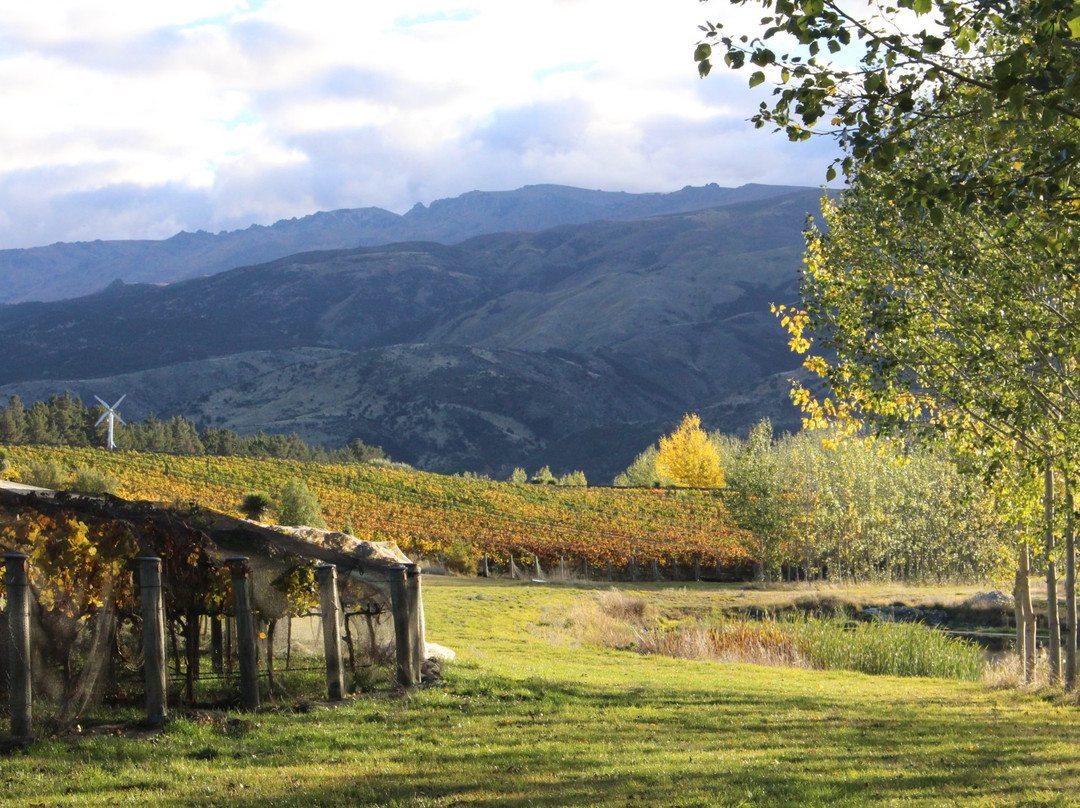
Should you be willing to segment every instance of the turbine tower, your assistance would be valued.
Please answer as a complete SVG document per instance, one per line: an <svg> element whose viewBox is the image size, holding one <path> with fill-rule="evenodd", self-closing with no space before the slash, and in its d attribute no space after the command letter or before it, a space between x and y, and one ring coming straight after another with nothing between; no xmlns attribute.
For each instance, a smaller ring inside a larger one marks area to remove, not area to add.
<svg viewBox="0 0 1080 808"><path fill-rule="evenodd" d="M114 441L114 421L119 421L122 425L126 425L125 423L116 411L116 409L127 395L123 394L111 408L106 402L96 395L94 397L99 403L107 409L97 421L94 426L100 425L106 418L108 422L107 449L112 450L116 448Z"/></svg>

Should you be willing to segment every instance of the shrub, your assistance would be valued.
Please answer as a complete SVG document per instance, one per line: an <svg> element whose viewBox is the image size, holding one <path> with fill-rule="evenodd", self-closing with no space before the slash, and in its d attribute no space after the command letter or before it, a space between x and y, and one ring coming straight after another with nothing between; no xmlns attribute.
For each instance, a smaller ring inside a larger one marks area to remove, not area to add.
<svg viewBox="0 0 1080 808"><path fill-rule="evenodd" d="M554 485L557 481L550 469L549 466L545 465L534 473L530 479L529 482L533 484L549 484Z"/></svg>
<svg viewBox="0 0 1080 808"><path fill-rule="evenodd" d="M517 467L513 469L513 470L509 478L509 482L517 484L524 484L528 482L528 474L523 468Z"/></svg>
<svg viewBox="0 0 1080 808"><path fill-rule="evenodd" d="M557 484L561 486L574 487L587 487L587 480L584 472L577 470L561 476L558 480Z"/></svg>
<svg viewBox="0 0 1080 808"><path fill-rule="evenodd" d="M244 496L239 509L250 519L254 521L260 520L269 508L271 504L271 497L266 492L250 492Z"/></svg>
<svg viewBox="0 0 1080 808"><path fill-rule="evenodd" d="M474 549L467 543L459 541L455 541L443 550L442 556L447 571L462 574L474 574L478 556Z"/></svg>
<svg viewBox="0 0 1080 808"><path fill-rule="evenodd" d="M25 484L38 487L56 490L63 488L69 476L68 472L56 463L45 461L31 461L21 470L20 481Z"/></svg>
<svg viewBox="0 0 1080 808"><path fill-rule="evenodd" d="M282 488L279 499L278 522L283 525L308 526L324 529L326 524L321 513L321 504L317 497L307 486L303 481L293 478Z"/></svg>
<svg viewBox="0 0 1080 808"><path fill-rule="evenodd" d="M118 487L118 480L96 469L88 467L78 467L75 472L72 479L68 486L69 490L82 493L93 494L115 494Z"/></svg>

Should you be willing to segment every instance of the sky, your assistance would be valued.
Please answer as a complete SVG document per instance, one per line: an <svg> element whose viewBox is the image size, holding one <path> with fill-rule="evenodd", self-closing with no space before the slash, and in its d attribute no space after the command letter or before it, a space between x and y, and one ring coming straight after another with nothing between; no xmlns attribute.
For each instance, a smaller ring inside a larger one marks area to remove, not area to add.
<svg viewBox="0 0 1080 808"><path fill-rule="evenodd" d="M836 148L826 140L797 144L747 123L768 89L747 87L748 72L728 72L719 65L702 81L691 56L707 19L738 26L761 16L760 7L735 7L723 0L531 0L527 3L499 0L40 0L0 4L0 249L97 239L166 238L182 230L226 231L332 209L378 206L401 214L413 206L475 190L497 191L546 182L613 191L672 191L687 185L766 183L820 186Z"/></svg>

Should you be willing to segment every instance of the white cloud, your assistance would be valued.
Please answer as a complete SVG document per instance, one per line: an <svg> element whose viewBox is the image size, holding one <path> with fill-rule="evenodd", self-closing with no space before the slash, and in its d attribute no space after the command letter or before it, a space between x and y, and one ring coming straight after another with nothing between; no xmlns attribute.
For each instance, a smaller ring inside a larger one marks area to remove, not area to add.
<svg viewBox="0 0 1080 808"><path fill-rule="evenodd" d="M396 210L474 189L496 190L545 181L615 190L667 190L687 184L762 182L818 184L830 155L827 146L794 146L745 124L761 97L745 89L746 76L718 71L701 82L691 57L700 22L715 14L753 16L753 10L692 0L634 5L608 0L538 0L527 5L496 0L415 0L380 4L327 0L159 0L58 1L12 4L0 9L0 75L5 113L0 120L0 248L83 238L161 237L183 229L222 229L334 208L376 205Z"/></svg>

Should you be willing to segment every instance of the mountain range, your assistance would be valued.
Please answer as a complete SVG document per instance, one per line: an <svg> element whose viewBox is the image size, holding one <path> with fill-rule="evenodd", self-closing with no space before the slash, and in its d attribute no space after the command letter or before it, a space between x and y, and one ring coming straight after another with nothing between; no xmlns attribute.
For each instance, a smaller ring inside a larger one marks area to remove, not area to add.
<svg viewBox="0 0 1080 808"><path fill-rule="evenodd" d="M226 234L182 234L166 241L65 244L0 254L0 271L24 280L8 299L32 296L53 300L0 305L0 395L35 400L67 389L85 398L127 395L126 416L185 414L204 425L301 434L307 441L339 445L355 437L384 447L393 457L426 469L506 474L513 466L582 469L594 482L605 482L688 411L699 411L707 426L736 432L767 414L781 427L796 428L799 416L787 401L788 379L798 366L768 305L795 299L806 217L818 210L821 190L764 186L687 188L672 194L614 194L535 185L516 192L473 193L398 215L376 209L339 211ZM95 283L95 293L75 297L67 293Z"/></svg>
<svg viewBox="0 0 1080 808"><path fill-rule="evenodd" d="M565 224L580 224L600 220L627 220L768 198L791 188L751 184L731 189L712 184L664 194L591 191L557 185L538 185L505 192L471 192L452 199L437 200L429 206L418 204L402 216L377 207L337 210L229 232L182 232L166 240L132 240L62 243L26 249L0 250L0 303L59 300L92 293L115 281L161 283L212 274L237 267L272 261L293 254L315 250L342 249L411 241L433 241L452 245L478 235L500 232L535 232Z"/></svg>

